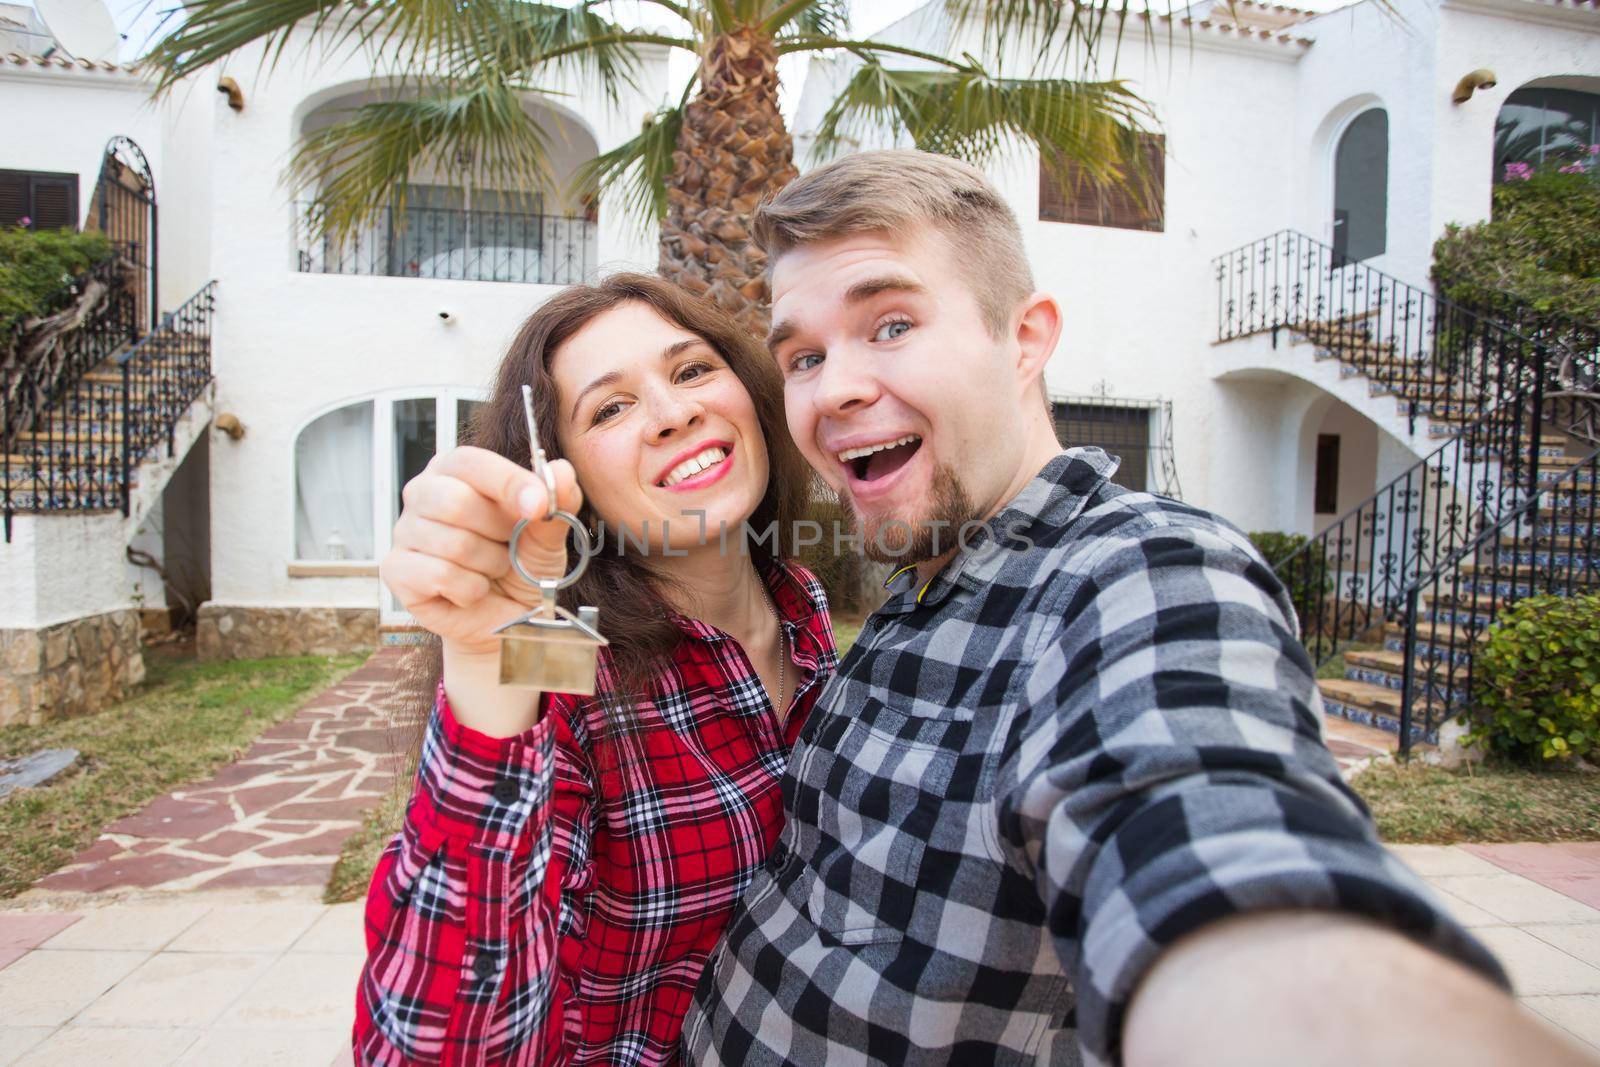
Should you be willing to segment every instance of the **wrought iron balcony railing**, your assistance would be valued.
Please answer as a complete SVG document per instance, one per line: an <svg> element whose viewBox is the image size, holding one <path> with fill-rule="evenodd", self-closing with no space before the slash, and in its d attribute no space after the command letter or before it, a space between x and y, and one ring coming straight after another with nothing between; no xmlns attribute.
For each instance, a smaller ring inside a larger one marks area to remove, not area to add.
<svg viewBox="0 0 1600 1067"><path fill-rule="evenodd" d="M347 240L336 242L316 233L312 204L296 204L296 269L302 272L562 285L585 282L596 265L596 223L583 218L488 211L413 207L387 210L377 222Z"/></svg>

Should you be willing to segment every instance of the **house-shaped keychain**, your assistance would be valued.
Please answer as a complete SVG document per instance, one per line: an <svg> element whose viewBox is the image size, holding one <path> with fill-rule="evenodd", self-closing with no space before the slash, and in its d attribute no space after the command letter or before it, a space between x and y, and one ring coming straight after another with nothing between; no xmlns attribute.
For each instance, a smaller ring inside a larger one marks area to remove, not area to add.
<svg viewBox="0 0 1600 1067"><path fill-rule="evenodd" d="M597 631L598 611L595 607L580 607L576 615L554 605L552 597L539 610L508 623L494 631L500 636L499 681L504 686L592 696L596 688L598 649L610 643Z"/></svg>

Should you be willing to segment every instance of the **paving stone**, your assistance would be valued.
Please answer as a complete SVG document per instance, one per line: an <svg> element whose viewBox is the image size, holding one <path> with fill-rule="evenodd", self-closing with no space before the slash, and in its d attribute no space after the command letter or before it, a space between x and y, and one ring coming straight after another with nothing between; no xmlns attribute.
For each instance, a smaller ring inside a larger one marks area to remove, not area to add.
<svg viewBox="0 0 1600 1067"><path fill-rule="evenodd" d="M1387 849L1422 877L1453 875L1494 874L1501 872L1499 867L1459 846L1441 845L1387 845Z"/></svg>
<svg viewBox="0 0 1600 1067"><path fill-rule="evenodd" d="M3 969L11 963L25 955L29 950L22 948L0 948L0 969ZM5 1062L0 1059L0 1063Z"/></svg>
<svg viewBox="0 0 1600 1067"><path fill-rule="evenodd" d="M1536 881L1600 912L1600 872L1585 875L1575 874L1544 874L1534 877Z"/></svg>
<svg viewBox="0 0 1600 1067"><path fill-rule="evenodd" d="M275 771L271 766L247 762L238 762L221 767L210 781L206 783L207 787L224 787L238 785Z"/></svg>
<svg viewBox="0 0 1600 1067"><path fill-rule="evenodd" d="M8 759L0 759L0 798L4 798L14 790L39 786L67 770L77 762L80 753L75 749L63 748L59 749L43 749L23 757Z"/></svg>
<svg viewBox="0 0 1600 1067"><path fill-rule="evenodd" d="M20 913L0 914L0 949L15 949L28 950L42 944L79 920L81 914L70 913Z"/></svg>
<svg viewBox="0 0 1600 1067"><path fill-rule="evenodd" d="M365 901L358 900L329 907L293 945L290 951L294 953L340 953L365 955L367 951L365 928Z"/></svg>
<svg viewBox="0 0 1600 1067"><path fill-rule="evenodd" d="M342 797L354 781L356 776L354 772L348 772L340 775L307 795L308 799L337 799Z"/></svg>
<svg viewBox="0 0 1600 1067"><path fill-rule="evenodd" d="M1514 874L1508 872L1490 875L1445 876L1431 880L1436 886L1508 923L1577 922L1600 922L1600 910L1589 907L1561 893Z"/></svg>
<svg viewBox="0 0 1600 1067"><path fill-rule="evenodd" d="M1600 875L1600 860L1590 859L1580 852L1574 852L1557 844L1518 843L1512 844L1462 845L1464 850L1485 859L1499 867L1530 878L1543 874L1555 874Z"/></svg>
<svg viewBox="0 0 1600 1067"><path fill-rule="evenodd" d="M348 1030L274 1032L261 1030L219 1029L209 1031L177 1061L178 1067L217 1067L220 1063L233 1067L320 1067L343 1050L347 1056L351 1038Z"/></svg>
<svg viewBox="0 0 1600 1067"><path fill-rule="evenodd" d="M229 829L201 841L185 844L184 849L222 857L230 857L273 840L265 835Z"/></svg>
<svg viewBox="0 0 1600 1067"><path fill-rule="evenodd" d="M214 800L188 800L167 796L153 801L138 813L120 819L106 827L107 832L149 838L177 839L186 838L193 839L231 824L234 820L233 812L225 805Z"/></svg>
<svg viewBox="0 0 1600 1067"><path fill-rule="evenodd" d="M1536 924L1523 927L1529 933L1579 959L1593 966L1600 967L1600 924Z"/></svg>
<svg viewBox="0 0 1600 1067"><path fill-rule="evenodd" d="M353 834L353 829L345 830L328 830L314 836L266 846L255 850L259 856L275 858L297 856L338 856L344 843Z"/></svg>
<svg viewBox="0 0 1600 1067"><path fill-rule="evenodd" d="M112 887L130 887L153 888L212 867L202 860L164 854L129 857L81 867L70 867L48 876L36 884L39 888L61 891L99 892Z"/></svg>
<svg viewBox="0 0 1600 1067"><path fill-rule="evenodd" d="M337 800L292 802L271 809L270 814L275 821L358 821L372 805L373 801L371 797L352 797Z"/></svg>
<svg viewBox="0 0 1600 1067"><path fill-rule="evenodd" d="M310 738L314 724L308 721L289 720L275 725L262 733L260 737L267 740L305 740Z"/></svg>
<svg viewBox="0 0 1600 1067"><path fill-rule="evenodd" d="M1527 996L1581 993L1600 993L1600 968L1593 967L1521 929L1513 927L1484 927L1473 932L1504 966L1518 995Z"/></svg>
<svg viewBox="0 0 1600 1067"><path fill-rule="evenodd" d="M200 883L199 888L209 889L306 885L324 885L331 874L336 860L331 859L325 862L308 864L269 864L231 870Z"/></svg>
<svg viewBox="0 0 1600 1067"><path fill-rule="evenodd" d="M354 996L364 958L362 954L290 954L278 958L269 969L221 1018L218 1025L244 1028L325 1030L342 1029L348 1032L354 1023Z"/></svg>
<svg viewBox="0 0 1600 1067"><path fill-rule="evenodd" d="M299 795L306 791L306 782L274 782L243 789L236 789L231 794L231 798L246 815L256 814Z"/></svg>
<svg viewBox="0 0 1600 1067"><path fill-rule="evenodd" d="M385 754L395 750L391 738L393 731L376 728L364 728L341 731L337 736L337 745L342 748L351 748L372 753Z"/></svg>
<svg viewBox="0 0 1600 1067"><path fill-rule="evenodd" d="M99 1025L203 1027L211 1023L270 967L271 956L253 953L191 952L167 951L154 955L83 1011L78 1022Z"/></svg>
<svg viewBox="0 0 1600 1067"><path fill-rule="evenodd" d="M54 1032L53 1026L29 1027L0 1025L0 1065L11 1065L23 1054L40 1043Z"/></svg>
<svg viewBox="0 0 1600 1067"><path fill-rule="evenodd" d="M88 1027L70 1026L56 1031L17 1061L17 1067L79 1067L87 1063L113 1067L170 1063L195 1042L200 1035L199 1030L187 1029L122 1027Z"/></svg>
<svg viewBox="0 0 1600 1067"><path fill-rule="evenodd" d="M49 950L84 950L153 951L161 949L208 912L208 906L186 901L182 903L149 905L141 904L119 905L85 912L80 920L45 942L44 947Z"/></svg>
<svg viewBox="0 0 1600 1067"><path fill-rule="evenodd" d="M218 904L212 907L168 946L168 952L279 952L287 950L327 911L327 905L298 901L262 901L248 904Z"/></svg>
<svg viewBox="0 0 1600 1067"><path fill-rule="evenodd" d="M1525 998L1523 1003L1579 1040L1600 1050L1600 995L1590 994L1558 996L1536 996Z"/></svg>
<svg viewBox="0 0 1600 1067"><path fill-rule="evenodd" d="M149 956L147 952L89 951L32 951L0 972L0 999L6 1024L16 1026L58 1026L73 1017L133 971Z"/></svg>

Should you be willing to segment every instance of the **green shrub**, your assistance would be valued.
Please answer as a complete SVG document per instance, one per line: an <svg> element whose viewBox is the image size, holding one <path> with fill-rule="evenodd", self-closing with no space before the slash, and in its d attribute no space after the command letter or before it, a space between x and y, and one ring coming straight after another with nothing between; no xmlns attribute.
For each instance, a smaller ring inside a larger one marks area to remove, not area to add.
<svg viewBox="0 0 1600 1067"><path fill-rule="evenodd" d="M1581 322L1600 322L1600 183L1591 174L1545 170L1524 181L1508 181L1494 187L1492 220L1468 226L1450 224L1434 246L1433 276L1443 296L1457 303L1494 312L1519 304L1536 313L1556 313Z"/></svg>
<svg viewBox="0 0 1600 1067"><path fill-rule="evenodd" d="M110 243L104 235L96 232L76 233L66 229L38 231L16 228L0 229L0 349L9 346L14 331L21 320L48 312L60 305L72 280L110 255Z"/></svg>
<svg viewBox="0 0 1600 1067"><path fill-rule="evenodd" d="M1272 566L1287 588L1303 632L1311 628L1311 620L1319 611L1324 593L1332 590L1333 574L1309 556L1301 556L1288 570L1280 569L1278 565L1305 545L1308 539L1305 535L1275 531L1253 531L1248 536L1265 561Z"/></svg>
<svg viewBox="0 0 1600 1067"><path fill-rule="evenodd" d="M1600 725L1600 595L1568 598L1542 596L1523 599L1496 621L1474 663L1471 741L1520 758L1564 759L1594 752Z"/></svg>

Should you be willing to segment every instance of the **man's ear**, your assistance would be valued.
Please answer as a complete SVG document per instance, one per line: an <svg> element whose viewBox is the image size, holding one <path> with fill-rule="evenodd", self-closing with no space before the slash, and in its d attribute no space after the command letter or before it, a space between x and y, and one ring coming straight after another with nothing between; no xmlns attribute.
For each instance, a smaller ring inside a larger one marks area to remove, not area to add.
<svg viewBox="0 0 1600 1067"><path fill-rule="evenodd" d="M1035 292L1019 304L1014 316L1016 341L1018 345L1017 375L1019 385L1026 385L1043 380L1045 366L1057 346L1063 327L1061 309L1054 297L1047 293Z"/></svg>

